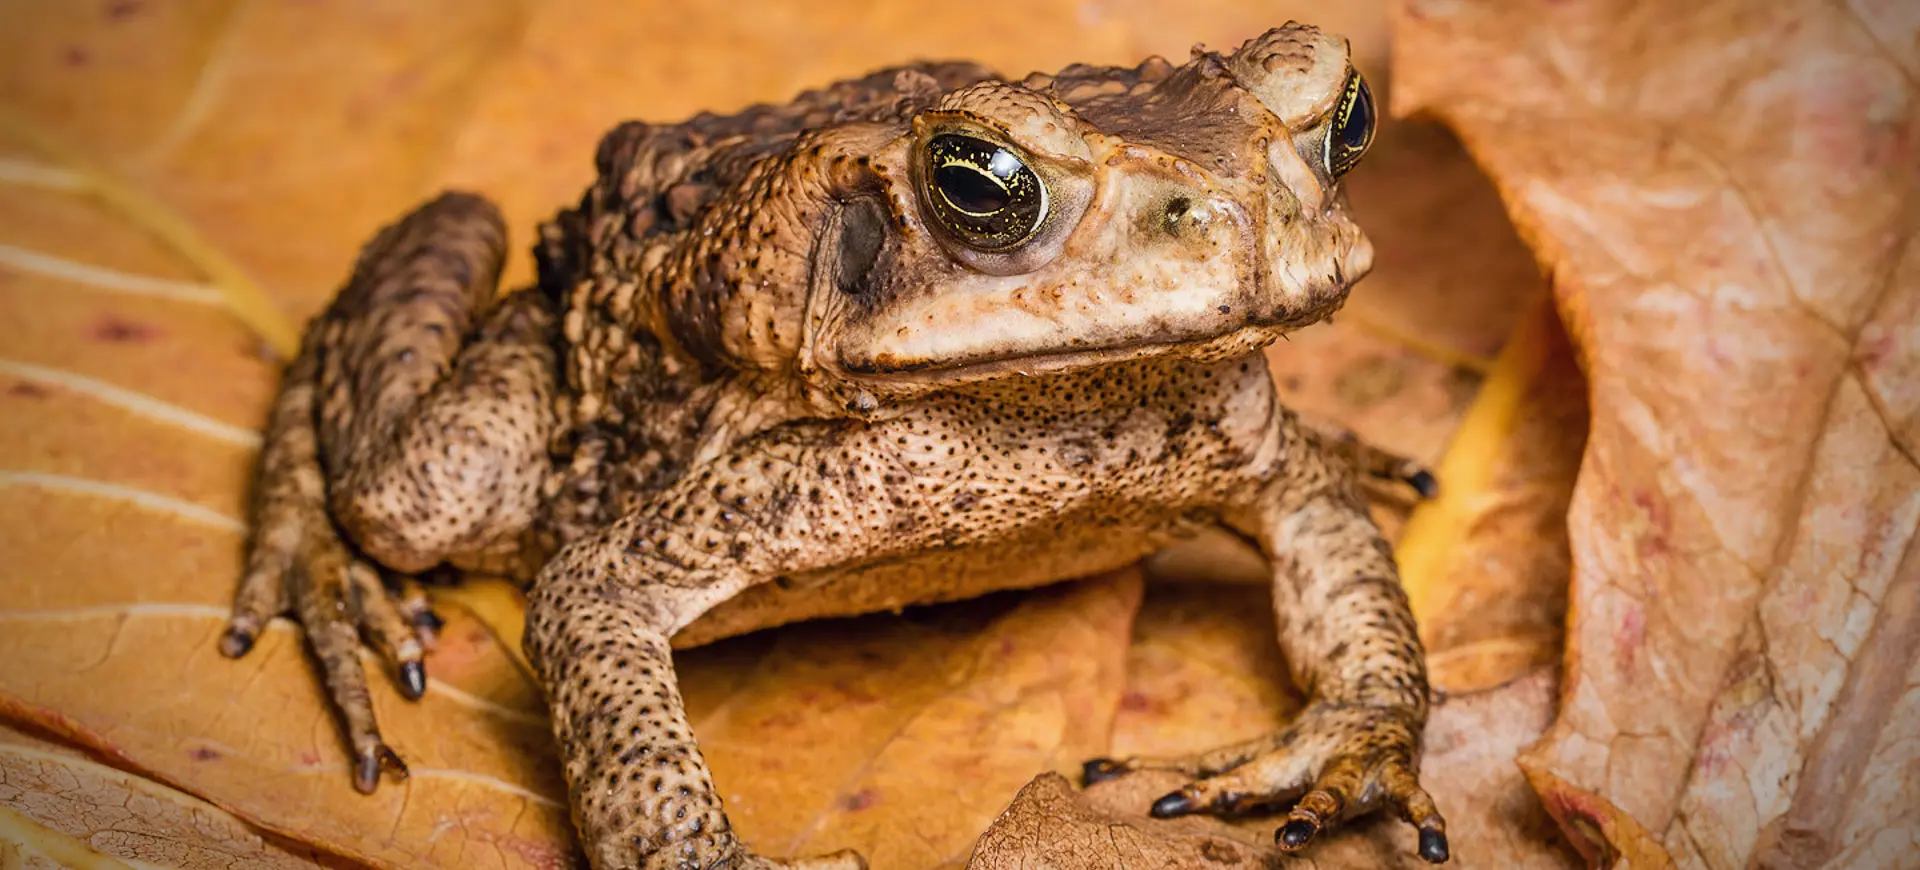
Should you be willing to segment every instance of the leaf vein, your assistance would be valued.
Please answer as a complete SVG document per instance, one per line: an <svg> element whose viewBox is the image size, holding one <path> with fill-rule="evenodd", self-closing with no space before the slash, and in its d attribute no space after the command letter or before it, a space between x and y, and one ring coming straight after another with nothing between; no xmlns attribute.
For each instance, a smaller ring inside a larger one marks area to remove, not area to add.
<svg viewBox="0 0 1920 870"><path fill-rule="evenodd" d="M246 526L238 519L198 504L121 484L50 473L0 470L0 487L27 487L68 494L74 494L118 501L159 513L166 514L218 530L243 533Z"/></svg>
<svg viewBox="0 0 1920 870"><path fill-rule="evenodd" d="M134 414L194 432L222 442L252 449L258 447L261 439L257 432L221 421L140 392L62 369L0 358L0 373L59 387Z"/></svg>

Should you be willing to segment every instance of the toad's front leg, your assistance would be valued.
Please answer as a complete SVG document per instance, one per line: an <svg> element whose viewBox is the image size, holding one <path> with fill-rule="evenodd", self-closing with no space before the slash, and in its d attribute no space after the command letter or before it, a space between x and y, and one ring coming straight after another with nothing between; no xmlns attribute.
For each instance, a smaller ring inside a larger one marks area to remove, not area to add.
<svg viewBox="0 0 1920 870"><path fill-rule="evenodd" d="M1273 592L1281 646L1296 684L1311 694L1311 701L1290 726L1279 733L1183 759L1092 760L1085 767L1090 783L1136 768L1177 769L1199 779L1153 803L1152 815L1166 817L1198 812L1238 812L1293 803L1275 838L1284 851L1300 850L1320 831L1337 822L1390 806L1418 829L1418 853L1429 862L1442 863L1450 857L1444 819L1418 779L1420 739L1428 716L1429 690L1423 652L1389 546L1369 517L1348 463L1333 458L1288 415L1278 417L1282 462L1252 490L1253 497L1226 512L1230 525L1259 543L1273 564Z"/></svg>
<svg viewBox="0 0 1920 870"><path fill-rule="evenodd" d="M886 490L891 472L875 463L845 463L864 472L825 476L818 458L831 447L787 437L762 439L759 445L689 472L683 481L595 535L568 546L541 572L529 600L527 647L547 694L565 763L573 816L595 870L642 868L855 868L865 864L850 852L790 863L771 861L748 853L731 828L689 725L676 684L668 638L708 609L744 589L784 573L817 570L914 534L915 523Z"/></svg>

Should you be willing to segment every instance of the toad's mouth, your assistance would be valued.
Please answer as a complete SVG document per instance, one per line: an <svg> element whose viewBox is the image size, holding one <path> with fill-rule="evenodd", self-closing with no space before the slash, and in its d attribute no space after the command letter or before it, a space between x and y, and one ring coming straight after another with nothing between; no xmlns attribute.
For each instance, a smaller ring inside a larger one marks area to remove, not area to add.
<svg viewBox="0 0 1920 870"><path fill-rule="evenodd" d="M1263 323L1253 322L1231 331L1209 337L1181 338L1145 338L1090 347L1003 356L953 362L933 361L885 365L884 357L866 364L850 365L842 361L841 372L849 380L871 385L950 385L1016 377L1033 377L1075 372L1178 354L1197 362L1219 361L1253 353L1276 341L1298 326L1276 320Z"/></svg>

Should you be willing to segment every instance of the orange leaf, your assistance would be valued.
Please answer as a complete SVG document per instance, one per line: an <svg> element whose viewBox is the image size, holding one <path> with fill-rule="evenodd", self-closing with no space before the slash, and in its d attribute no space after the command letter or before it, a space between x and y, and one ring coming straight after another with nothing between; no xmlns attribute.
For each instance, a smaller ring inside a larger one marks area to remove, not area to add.
<svg viewBox="0 0 1920 870"><path fill-rule="evenodd" d="M750 663L705 649L682 655L681 680L688 687L720 682L732 688L723 697L701 696L688 699L696 733L736 827L757 849L771 855L807 855L855 847L876 867L934 867L960 864L983 829L1036 771L1077 769L1082 760L1104 753L1141 586L1138 572L1131 572L1032 593L927 609L910 618L878 617L784 628Z"/></svg>
<svg viewBox="0 0 1920 870"><path fill-rule="evenodd" d="M0 547L23 578L0 604L7 654L0 657L0 715L28 721L205 798L251 822L379 866L466 866L482 853L509 867L559 866L571 858L570 834L539 696L482 628L456 614L434 663L435 689L421 706L405 704L383 680L374 680L376 704L395 744L415 765L411 782L364 799L347 788L345 749L294 631L277 622L248 660L228 663L213 650L239 568L242 500L258 439L251 429L272 388L272 369L244 353L253 342L212 297L185 293L205 286L143 249L140 231L73 200L75 191L0 191L0 208L73 228L46 269L0 271L0 330L9 330L0 359L0 430L8 459L0 475ZM449 825L467 830L467 837L445 837Z"/></svg>

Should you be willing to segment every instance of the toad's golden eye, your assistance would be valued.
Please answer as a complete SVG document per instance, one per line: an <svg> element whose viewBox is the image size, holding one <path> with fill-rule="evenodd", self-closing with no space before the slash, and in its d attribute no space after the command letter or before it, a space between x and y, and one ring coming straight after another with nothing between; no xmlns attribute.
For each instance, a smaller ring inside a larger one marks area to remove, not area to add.
<svg viewBox="0 0 1920 870"><path fill-rule="evenodd" d="M1337 178L1354 168L1368 149L1375 132L1375 109L1368 86L1357 70L1348 79L1327 136L1324 157L1329 173Z"/></svg>
<svg viewBox="0 0 1920 870"><path fill-rule="evenodd" d="M924 196L937 221L961 243L981 251L1002 251L1032 239L1046 217L1048 196L1045 184L1013 151L984 139L958 134L943 134L932 137L925 149Z"/></svg>

